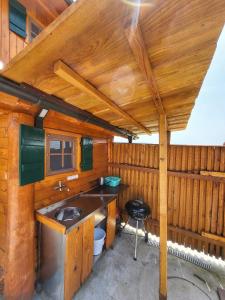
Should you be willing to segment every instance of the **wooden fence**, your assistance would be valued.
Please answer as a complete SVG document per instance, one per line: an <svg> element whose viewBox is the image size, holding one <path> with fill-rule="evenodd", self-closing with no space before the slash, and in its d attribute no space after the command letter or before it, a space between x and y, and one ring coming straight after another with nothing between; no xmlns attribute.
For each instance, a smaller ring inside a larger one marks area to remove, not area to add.
<svg viewBox="0 0 225 300"><path fill-rule="evenodd" d="M170 145L168 151L168 238L173 241L207 253L225 258L225 244L202 236L203 232L211 233L217 236L225 237L225 178L200 175L200 171L206 171L225 172L225 147L199 146L180 146ZM159 229L158 172L158 165L159 150L158 145L128 144L113 144L109 170L111 174L117 175L122 177L123 183L128 184L129 188L120 195L119 200L119 206L123 209L126 202L131 199L142 198L150 205L152 212L152 217L148 225L151 232L158 235Z"/></svg>

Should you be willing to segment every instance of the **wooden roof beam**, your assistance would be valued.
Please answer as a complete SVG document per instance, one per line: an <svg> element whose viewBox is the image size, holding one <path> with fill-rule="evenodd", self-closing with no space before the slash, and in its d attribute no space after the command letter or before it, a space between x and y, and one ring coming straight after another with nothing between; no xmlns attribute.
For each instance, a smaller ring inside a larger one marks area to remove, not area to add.
<svg viewBox="0 0 225 300"><path fill-rule="evenodd" d="M153 70L148 54L144 41L140 26L141 25L138 25L134 26L130 26L125 29L125 34L128 40L131 49L139 67L143 74L148 84L153 95L153 100L156 108L159 114L165 114L165 111L159 91L155 76Z"/></svg>
<svg viewBox="0 0 225 300"><path fill-rule="evenodd" d="M54 64L54 73L58 75L61 78L80 90L93 97L101 102L112 110L112 111L126 119L137 127L139 128L147 134L151 134L150 130L148 129L136 120L133 117L123 110L115 103L92 85L77 73L71 68L61 61L59 61Z"/></svg>

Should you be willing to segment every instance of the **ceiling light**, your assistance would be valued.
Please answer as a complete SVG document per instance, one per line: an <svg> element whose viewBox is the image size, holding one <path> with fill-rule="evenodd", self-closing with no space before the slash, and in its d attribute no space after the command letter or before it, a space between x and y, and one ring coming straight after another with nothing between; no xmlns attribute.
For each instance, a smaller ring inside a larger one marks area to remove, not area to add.
<svg viewBox="0 0 225 300"><path fill-rule="evenodd" d="M1 59L0 62L0 70L3 70L4 66L5 66L3 61Z"/></svg>

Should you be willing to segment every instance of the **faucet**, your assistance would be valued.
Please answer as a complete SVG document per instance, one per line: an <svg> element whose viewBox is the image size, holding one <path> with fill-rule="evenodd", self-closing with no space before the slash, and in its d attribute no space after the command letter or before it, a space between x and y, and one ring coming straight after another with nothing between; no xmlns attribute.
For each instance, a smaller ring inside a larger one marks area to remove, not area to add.
<svg viewBox="0 0 225 300"><path fill-rule="evenodd" d="M70 190L61 180L59 182L58 180L58 185L54 187L54 190L59 190L61 192L65 190L66 189L69 193Z"/></svg>

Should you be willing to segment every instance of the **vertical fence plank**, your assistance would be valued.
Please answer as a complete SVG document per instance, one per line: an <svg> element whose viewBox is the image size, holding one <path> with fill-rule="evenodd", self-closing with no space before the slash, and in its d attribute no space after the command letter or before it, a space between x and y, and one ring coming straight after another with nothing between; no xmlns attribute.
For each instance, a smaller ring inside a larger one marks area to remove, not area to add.
<svg viewBox="0 0 225 300"><path fill-rule="evenodd" d="M210 179L206 181L197 179L187 178L182 178L175 176L168 176L168 224L189 230L200 234L203 231L220 235L225 237L225 184L212 182ZM178 171L199 174L201 170L216 171L225 172L225 147L187 146L181 146L169 145L168 169L172 171ZM150 205L152 212L152 219L159 220L158 185L159 177L157 173L150 173L129 169L121 169L117 167L111 167L111 173L122 177L124 183L130 186L128 190L122 193L119 197L119 204L123 209L126 202L131 199L141 197ZM158 169L158 162L159 150L158 145L122 144L113 144L112 163L121 163ZM168 237L170 240L184 244L211 254L224 257L225 253L224 247L215 246L212 242L208 243L203 243L189 237L170 231ZM148 228L155 234L159 235L159 229L156 225L148 224Z"/></svg>

